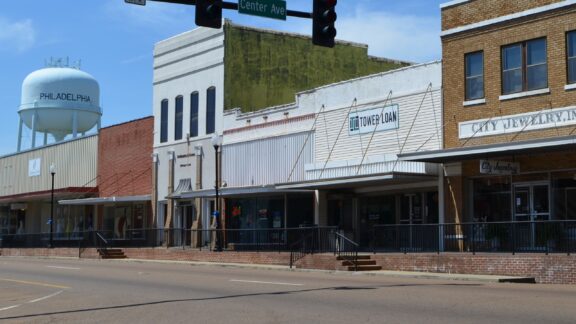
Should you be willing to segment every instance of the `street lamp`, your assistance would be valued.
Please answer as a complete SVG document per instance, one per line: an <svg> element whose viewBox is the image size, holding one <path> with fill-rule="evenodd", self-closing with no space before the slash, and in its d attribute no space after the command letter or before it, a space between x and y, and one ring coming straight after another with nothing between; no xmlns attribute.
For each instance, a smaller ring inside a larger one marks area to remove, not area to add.
<svg viewBox="0 0 576 324"><path fill-rule="evenodd" d="M50 167L51 181L51 203L50 224L50 228L49 247L53 249L53 226L54 206L54 177L56 172L55 171L55 165L51 163Z"/></svg>
<svg viewBox="0 0 576 324"><path fill-rule="evenodd" d="M219 134L214 133L211 140L215 153L215 209L214 213L215 221L216 234L215 239L215 251L222 251L222 247L220 233L221 226L220 217L219 194L219 156L218 151L222 144L222 138Z"/></svg>

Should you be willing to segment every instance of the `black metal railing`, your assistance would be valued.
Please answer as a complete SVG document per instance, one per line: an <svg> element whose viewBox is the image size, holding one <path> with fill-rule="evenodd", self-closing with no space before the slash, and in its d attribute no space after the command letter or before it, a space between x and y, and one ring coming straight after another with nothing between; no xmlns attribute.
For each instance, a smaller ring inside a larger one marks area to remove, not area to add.
<svg viewBox="0 0 576 324"><path fill-rule="evenodd" d="M494 222L447 224L377 225L373 227L370 245L374 252L400 252L404 253L417 252L469 252L473 253L480 252L529 253L576 253L576 221L523 221L521 222Z"/></svg>
<svg viewBox="0 0 576 324"><path fill-rule="evenodd" d="M294 267L296 262L307 255L317 253L335 253L337 245L334 234L339 228L331 226L329 227L307 227L294 229L293 236L299 238L290 244L288 250L291 252L290 257L290 268Z"/></svg>
<svg viewBox="0 0 576 324"><path fill-rule="evenodd" d="M553 253L576 253L576 221L535 221L533 222L485 222L454 224L415 224L377 225L372 228L369 239L354 237L360 242L367 242L358 248L376 252L400 252L405 253L426 252L433 253L450 252ZM157 247L162 246L214 250L216 234L221 238L221 245L224 251L266 251L312 253L331 253L343 247L350 249L345 240L336 237L337 227L314 227L261 229L208 229L194 230L177 228L165 229L130 229L120 233L112 231L89 231L69 233L53 233L52 247L100 248L105 240L107 247ZM50 233L12 234L0 234L0 248L37 248L48 247L50 242Z"/></svg>
<svg viewBox="0 0 576 324"><path fill-rule="evenodd" d="M342 234L335 231L333 233L335 245L334 250L334 254L341 260L345 261L350 266L352 266L354 271L357 271L358 263L358 258L359 244L353 241Z"/></svg>
<svg viewBox="0 0 576 324"><path fill-rule="evenodd" d="M289 267L292 268L294 267L296 262L301 259L305 257L305 256L314 252L313 246L315 241L314 236L315 231L311 231L307 232L302 232L302 237L295 242L289 245L290 253L290 260Z"/></svg>

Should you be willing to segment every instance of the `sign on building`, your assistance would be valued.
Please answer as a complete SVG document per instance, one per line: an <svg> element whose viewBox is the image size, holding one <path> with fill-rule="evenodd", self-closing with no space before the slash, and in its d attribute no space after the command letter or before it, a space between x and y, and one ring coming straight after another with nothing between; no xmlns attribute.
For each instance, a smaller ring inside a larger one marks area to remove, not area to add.
<svg viewBox="0 0 576 324"><path fill-rule="evenodd" d="M385 131L399 128L399 107L396 103L395 105L381 107L360 111L350 113L348 117L349 119L349 134L352 135L370 133L377 131Z"/></svg>
<svg viewBox="0 0 576 324"><path fill-rule="evenodd" d="M502 161L492 160L480 160L480 174L501 175L509 175L518 174L520 168L519 163L515 162Z"/></svg>
<svg viewBox="0 0 576 324"><path fill-rule="evenodd" d="M479 137L493 135L497 135L559 127L576 125L576 106L569 107L543 110L539 111L514 115L501 116L485 119L468 121L459 123L459 139L474 137Z"/></svg>
<svg viewBox="0 0 576 324"><path fill-rule="evenodd" d="M28 173L29 177L40 176L41 174L41 159L39 158L35 158L37 159L30 159L29 162L28 169Z"/></svg>

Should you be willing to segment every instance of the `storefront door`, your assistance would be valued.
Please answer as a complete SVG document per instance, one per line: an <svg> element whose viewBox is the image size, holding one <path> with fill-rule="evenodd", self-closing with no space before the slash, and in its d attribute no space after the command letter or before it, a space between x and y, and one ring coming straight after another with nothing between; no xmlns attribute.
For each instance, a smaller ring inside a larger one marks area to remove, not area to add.
<svg viewBox="0 0 576 324"><path fill-rule="evenodd" d="M540 232L543 227L536 223L538 221L545 221L550 219L550 208L549 183L531 183L529 184L516 184L514 187L514 220L520 222L531 222L524 224L518 224L517 229L516 238L519 243L521 248L537 248L544 244L537 237L542 237Z"/></svg>
<svg viewBox="0 0 576 324"><path fill-rule="evenodd" d="M400 224L409 225L410 226L400 227L400 235L402 248L412 250L418 249L421 245L423 231L423 227L418 225L423 224L423 204L422 193L417 193L415 194L404 194L402 197L402 205L400 219Z"/></svg>

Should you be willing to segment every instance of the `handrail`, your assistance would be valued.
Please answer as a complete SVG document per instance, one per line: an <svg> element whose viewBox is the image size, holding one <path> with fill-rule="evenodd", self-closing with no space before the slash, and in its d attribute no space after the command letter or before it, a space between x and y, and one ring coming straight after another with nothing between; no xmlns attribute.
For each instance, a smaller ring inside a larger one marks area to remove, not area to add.
<svg viewBox="0 0 576 324"><path fill-rule="evenodd" d="M106 250L108 249L109 243L103 235L99 232L95 232L96 236L99 240L98 241L103 243L104 245L103 249ZM100 245L99 243L98 245Z"/></svg>
<svg viewBox="0 0 576 324"><path fill-rule="evenodd" d="M352 262L355 272L358 268L358 256L359 244L353 241L344 235L335 231L333 233L335 237L336 242L334 252L336 256L343 258L347 261ZM345 249L349 244L352 248L351 250ZM341 244L338 240L339 240L344 242L348 244Z"/></svg>
<svg viewBox="0 0 576 324"><path fill-rule="evenodd" d="M291 244L289 248L290 252L290 268L294 267L295 262L303 258L306 254L310 254L310 251L305 250L306 246L305 242L311 238L313 236L314 232L309 232L302 237L297 241Z"/></svg>

